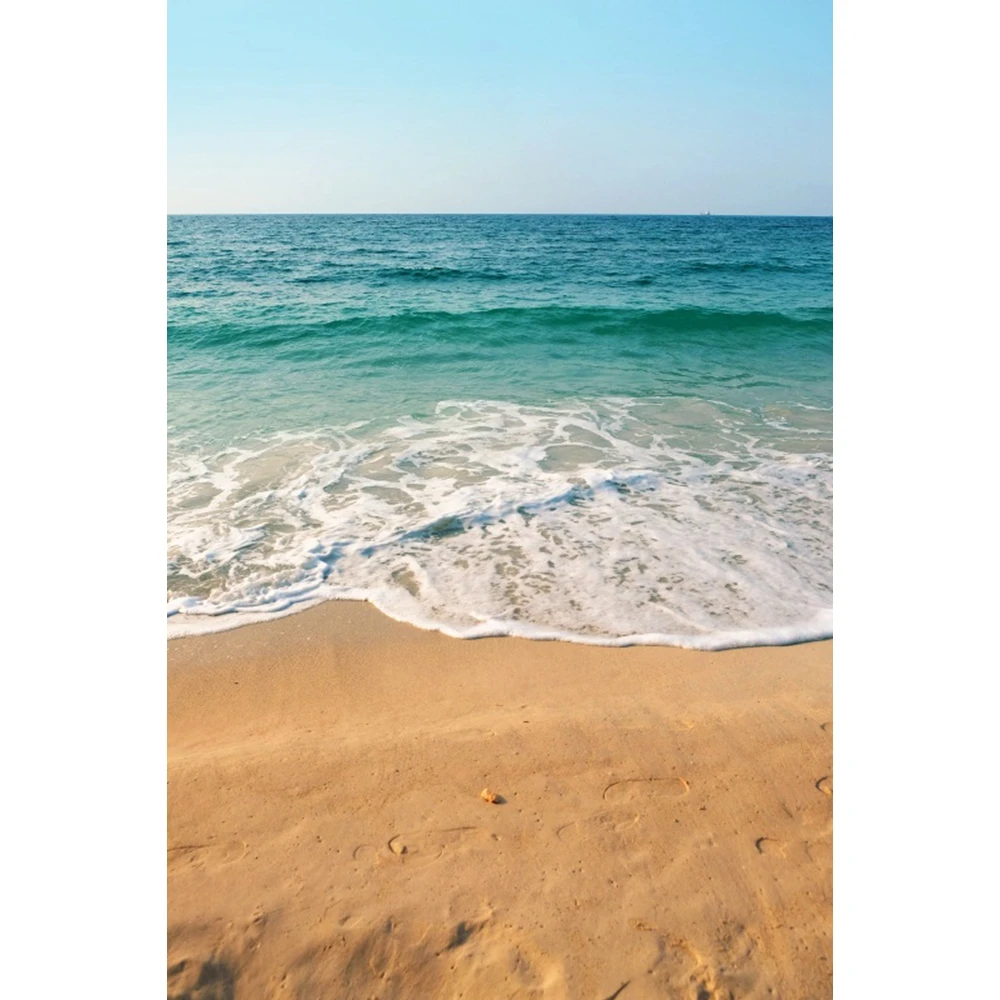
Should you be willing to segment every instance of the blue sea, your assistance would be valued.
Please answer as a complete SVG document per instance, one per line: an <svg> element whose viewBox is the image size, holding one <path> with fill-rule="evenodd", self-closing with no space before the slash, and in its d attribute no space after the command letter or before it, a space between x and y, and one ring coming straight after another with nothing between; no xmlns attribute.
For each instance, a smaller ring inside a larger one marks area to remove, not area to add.
<svg viewBox="0 0 1000 1000"><path fill-rule="evenodd" d="M660 644L708 649L799 641L832 635L832 219L724 216L170 216L168 224L168 635L218 630L301 610L325 599L365 599L398 620L461 637L511 635L613 645Z"/></svg>

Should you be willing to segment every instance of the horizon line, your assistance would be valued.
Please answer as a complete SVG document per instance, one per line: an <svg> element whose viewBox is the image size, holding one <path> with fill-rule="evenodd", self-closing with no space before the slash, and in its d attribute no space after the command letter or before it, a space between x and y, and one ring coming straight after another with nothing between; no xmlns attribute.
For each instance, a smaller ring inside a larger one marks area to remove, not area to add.
<svg viewBox="0 0 1000 1000"><path fill-rule="evenodd" d="M288 212L273 211L207 212L168 212L167 216L357 216L494 216L502 217L523 216L558 217L574 216L579 217L605 216L610 217L667 217L700 218L708 217L723 218L810 218L833 219L832 213L765 213L661 212L500 212L398 211L310 211Z"/></svg>

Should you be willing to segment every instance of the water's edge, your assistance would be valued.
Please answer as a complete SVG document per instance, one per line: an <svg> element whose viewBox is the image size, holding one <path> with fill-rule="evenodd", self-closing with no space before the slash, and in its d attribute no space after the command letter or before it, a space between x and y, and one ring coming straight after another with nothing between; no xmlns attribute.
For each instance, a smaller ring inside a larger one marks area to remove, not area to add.
<svg viewBox="0 0 1000 1000"><path fill-rule="evenodd" d="M721 632L703 636L673 635L660 633L631 635L619 637L582 635L514 622L486 622L477 627L459 629L428 619L408 619L394 614L379 605L379 600L360 596L329 596L306 600L274 612L231 612L215 615L177 613L167 619L167 640L209 635L292 616L330 601L352 601L370 604L390 619L427 631L436 631L450 638L469 640L506 637L543 641L557 641L611 648L624 648L634 646L663 646L703 651L718 651L737 648L781 646L833 639L832 610L820 612L812 621L796 625L750 630Z"/></svg>

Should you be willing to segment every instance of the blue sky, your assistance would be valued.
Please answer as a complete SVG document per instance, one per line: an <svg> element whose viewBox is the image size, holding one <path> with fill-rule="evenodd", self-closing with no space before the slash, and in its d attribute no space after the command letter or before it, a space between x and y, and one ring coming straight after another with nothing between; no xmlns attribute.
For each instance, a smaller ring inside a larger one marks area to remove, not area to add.
<svg viewBox="0 0 1000 1000"><path fill-rule="evenodd" d="M170 0L168 8L168 211L177 212L552 212L832 214L832 12L829 0L571 0L449 2L442 0L259 3L228 0Z"/></svg>

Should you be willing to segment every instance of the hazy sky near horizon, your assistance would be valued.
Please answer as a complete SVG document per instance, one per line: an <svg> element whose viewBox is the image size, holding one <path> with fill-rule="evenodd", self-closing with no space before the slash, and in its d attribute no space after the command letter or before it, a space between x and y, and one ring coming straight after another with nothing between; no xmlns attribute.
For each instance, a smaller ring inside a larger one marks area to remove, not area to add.
<svg viewBox="0 0 1000 1000"><path fill-rule="evenodd" d="M491 3L418 0L243 2L236 0L170 0L168 8L168 212L515 212L832 214L832 4L827 0L497 0Z"/></svg>

